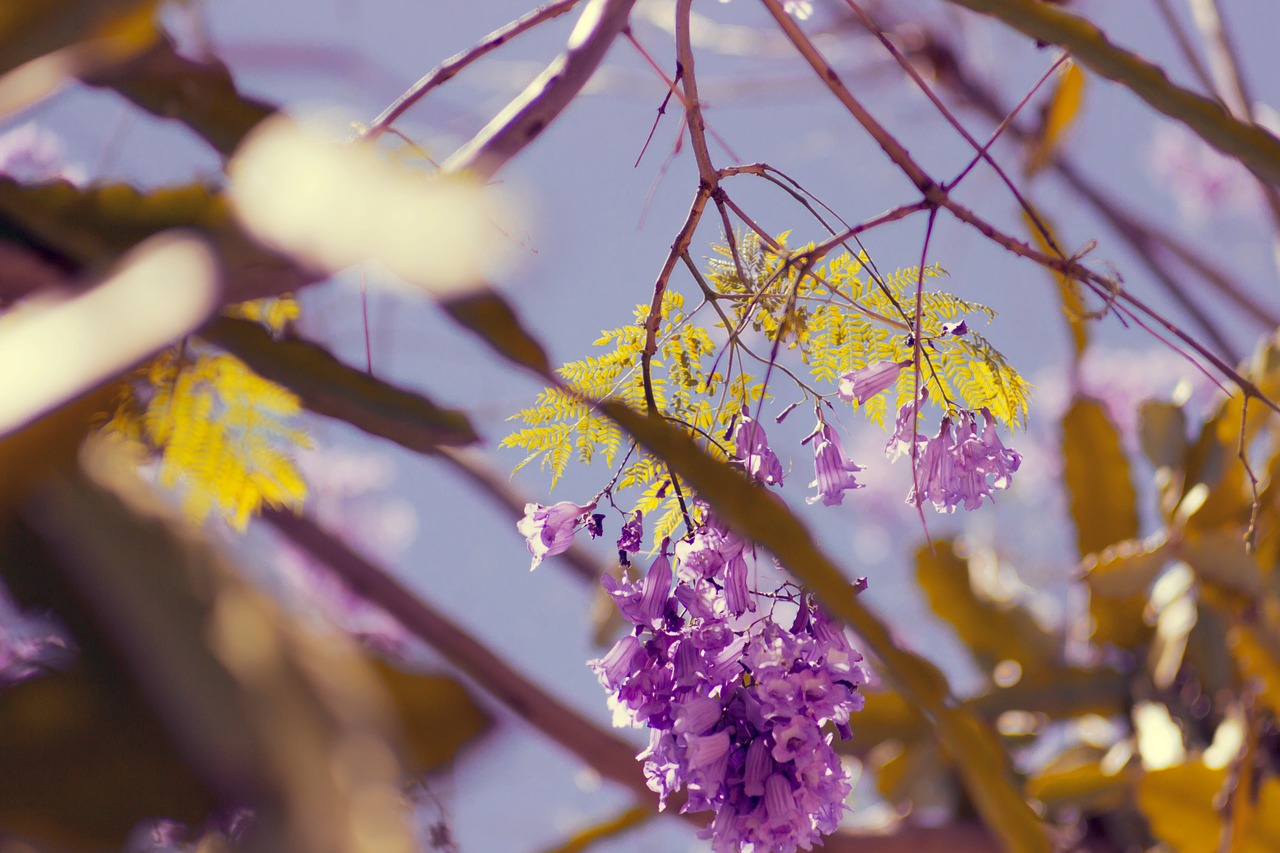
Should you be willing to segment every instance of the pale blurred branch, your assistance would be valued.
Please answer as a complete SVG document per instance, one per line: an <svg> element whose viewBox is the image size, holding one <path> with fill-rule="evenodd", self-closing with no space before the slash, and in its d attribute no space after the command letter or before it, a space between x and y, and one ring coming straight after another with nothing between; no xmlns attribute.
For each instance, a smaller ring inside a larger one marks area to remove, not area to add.
<svg viewBox="0 0 1280 853"><path fill-rule="evenodd" d="M627 25L628 17L635 0L589 0L563 52L518 96L469 142L456 152L444 165L444 172L470 173L482 179L490 178L522 150L548 126L579 93L596 70L616 38Z"/></svg>
<svg viewBox="0 0 1280 853"><path fill-rule="evenodd" d="M419 80L382 112L370 125L366 135L371 140L375 140L389 129L396 120L433 89L449 80L470 64L545 21L553 19L571 10L581 0L558 0L539 7L489 34L474 46L447 59Z"/></svg>
<svg viewBox="0 0 1280 853"><path fill-rule="evenodd" d="M1074 58L1096 73L1124 85L1158 111L1184 124L1211 145L1224 153L1241 161L1263 180L1272 184L1280 184L1280 140L1259 126L1235 119L1217 102L1172 83L1163 69L1137 54L1117 46L1095 25L1086 19L1039 0L948 0L955 4L998 19L1027 36L1048 44L1056 44L1070 51Z"/></svg>

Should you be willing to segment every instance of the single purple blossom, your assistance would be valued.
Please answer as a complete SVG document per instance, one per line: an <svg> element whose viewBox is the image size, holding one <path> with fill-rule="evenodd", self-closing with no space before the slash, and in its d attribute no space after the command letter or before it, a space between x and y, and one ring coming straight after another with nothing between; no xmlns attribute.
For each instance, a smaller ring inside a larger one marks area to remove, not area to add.
<svg viewBox="0 0 1280 853"><path fill-rule="evenodd" d="M735 459L742 463L749 476L760 481L766 485L783 485L783 469L776 455L769 446L764 428L744 411L740 417L735 436Z"/></svg>
<svg viewBox="0 0 1280 853"><path fill-rule="evenodd" d="M966 322L962 320L956 323L946 323L941 326L941 336L962 336L967 334L968 330Z"/></svg>
<svg viewBox="0 0 1280 853"><path fill-rule="evenodd" d="M568 501L563 501L548 507L535 503L526 504L526 515L517 525L518 531L526 537L528 549L532 555L531 570L536 569L544 558L565 552L570 547L577 529L586 524L586 516L596 505L594 501L587 505L581 506Z"/></svg>
<svg viewBox="0 0 1280 853"><path fill-rule="evenodd" d="M885 360L879 360L854 371L842 375L839 382L838 393L842 400L851 401L855 400L862 405L869 399L893 386L897 380L902 368L910 363L910 361L893 362Z"/></svg>
<svg viewBox="0 0 1280 853"><path fill-rule="evenodd" d="M623 524L616 544L620 552L637 553L641 550L643 538L643 513L637 509L628 520Z"/></svg>
<svg viewBox="0 0 1280 853"><path fill-rule="evenodd" d="M820 437L815 444L815 467L816 479L808 485L818 488L818 494L807 498L807 503L812 504L821 499L825 506L841 505L843 501L843 494L846 490L862 488L862 484L857 483L853 475L865 469L847 459L838 433L831 426L821 422L814 434Z"/></svg>
<svg viewBox="0 0 1280 853"><path fill-rule="evenodd" d="M884 449L891 462L904 454L910 454L912 446L923 443L925 439L917 434L915 425L919 411L928 398L928 391L926 387L921 387L919 396L903 404L898 411L895 424L895 429Z"/></svg>

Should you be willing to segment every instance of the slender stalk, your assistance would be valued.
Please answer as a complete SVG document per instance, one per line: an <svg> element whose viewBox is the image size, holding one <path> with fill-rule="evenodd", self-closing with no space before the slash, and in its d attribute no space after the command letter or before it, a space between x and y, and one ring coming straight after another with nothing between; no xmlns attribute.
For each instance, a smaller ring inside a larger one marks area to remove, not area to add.
<svg viewBox="0 0 1280 853"><path fill-rule="evenodd" d="M365 135L371 141L385 133L398 118L435 88L451 79L462 70L477 60L522 34L544 22L566 13L582 0L558 0L537 8L491 33L474 46L447 59L420 79L381 113L371 124Z"/></svg>

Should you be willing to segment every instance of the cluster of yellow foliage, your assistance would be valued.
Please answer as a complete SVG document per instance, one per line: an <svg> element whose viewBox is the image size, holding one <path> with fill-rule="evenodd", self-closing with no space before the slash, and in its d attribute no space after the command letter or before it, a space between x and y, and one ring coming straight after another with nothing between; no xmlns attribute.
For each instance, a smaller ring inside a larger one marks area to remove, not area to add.
<svg viewBox="0 0 1280 853"><path fill-rule="evenodd" d="M302 412L300 402L292 392L259 376L237 358L190 341L164 351L136 373L123 387L120 400L104 430L141 446L146 454L157 456L159 483L179 491L185 514L197 524L213 515L240 531L263 506L299 508L308 492L292 456L294 450L310 446L306 432L290 423ZM291 297L237 305L230 313L261 322L277 334L298 315L298 305Z"/></svg>

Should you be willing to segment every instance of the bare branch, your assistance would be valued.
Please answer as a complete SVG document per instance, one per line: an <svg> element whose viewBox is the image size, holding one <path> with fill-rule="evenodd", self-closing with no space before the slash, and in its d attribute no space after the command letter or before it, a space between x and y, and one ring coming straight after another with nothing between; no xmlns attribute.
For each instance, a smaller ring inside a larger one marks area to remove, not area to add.
<svg viewBox="0 0 1280 853"><path fill-rule="evenodd" d="M484 179L490 178L521 151L551 123L578 94L603 60L610 46L627 25L628 17L635 0L589 0L568 42L567 48L518 96L469 142L445 162L444 172L467 172Z"/></svg>
<svg viewBox="0 0 1280 853"><path fill-rule="evenodd" d="M571 10L581 0L558 0L535 9L491 33L474 46L449 58L426 74L382 112L371 124L366 134L369 140L376 140L404 113L433 89L451 79L464 68L523 33L548 20L553 19Z"/></svg>

